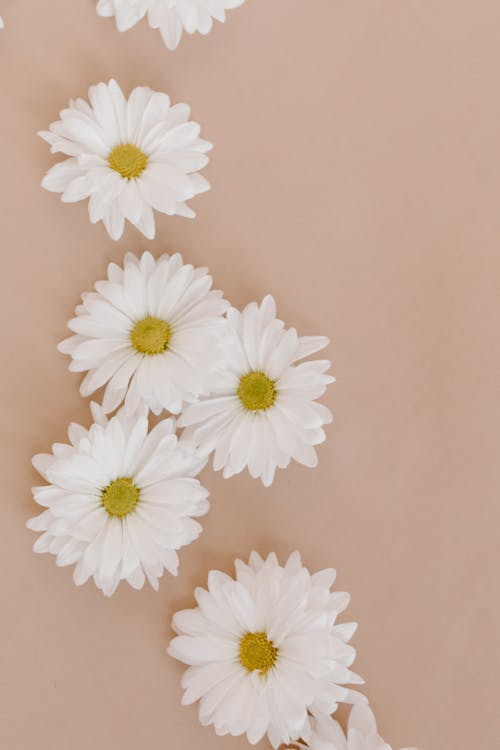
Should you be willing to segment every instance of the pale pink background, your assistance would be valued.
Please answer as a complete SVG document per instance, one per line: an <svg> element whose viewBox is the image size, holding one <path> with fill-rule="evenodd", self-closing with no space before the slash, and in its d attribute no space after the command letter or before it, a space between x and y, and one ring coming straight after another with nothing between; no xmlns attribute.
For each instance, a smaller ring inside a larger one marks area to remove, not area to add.
<svg viewBox="0 0 500 750"><path fill-rule="evenodd" d="M165 655L171 615L178 608L191 605L193 587L204 582L211 566L230 571L234 557L275 549L283 557L298 547L310 569L337 566L339 587L353 593L347 618L359 620L357 669L363 676L382 732L394 748L414 744L422 750L492 750L499 746L499 459L500 105L500 8L497 0L249 0L208 38L185 38L176 54L164 50L158 33L143 24L120 36L111 21L97 18L94 0L0 0L7 28L0 34L2 309L2 438L0 746L8 750L113 750L162 749L245 750L245 738L221 738L199 725L195 708L180 708L182 667ZM52 558L31 553L34 536L23 525L36 510L29 488L38 481L29 457L64 439L69 420L89 421L88 406L78 395L79 377L67 373L67 360L55 350L80 294L104 275L108 261L145 249L183 251L186 261L210 266L217 284L238 307L272 291L282 318L305 334L328 334L337 382L325 399L337 414L315 472L298 466L280 474L269 491L245 475L226 481L208 469L203 476L214 503L200 541L182 552L179 579L164 578L159 592L122 587L107 601L91 584L75 589L69 569L57 569ZM65 205L38 186L43 173L55 160L35 133L54 119L70 97L85 95L89 85L114 75L127 91L141 83L170 93L174 101L188 101L205 137L216 144L206 174L214 189L194 202L197 220L158 218L157 240L149 243L131 228L114 244L101 226L90 226L86 204Z"/></svg>

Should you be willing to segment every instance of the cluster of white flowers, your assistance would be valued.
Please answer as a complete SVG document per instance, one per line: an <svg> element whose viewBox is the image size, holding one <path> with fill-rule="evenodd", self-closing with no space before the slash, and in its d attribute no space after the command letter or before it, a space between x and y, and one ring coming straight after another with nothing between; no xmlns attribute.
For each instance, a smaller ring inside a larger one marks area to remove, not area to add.
<svg viewBox="0 0 500 750"><path fill-rule="evenodd" d="M110 263L107 279L95 283L95 291L84 294L69 327L73 334L59 345L60 351L71 356L70 371L85 373L79 391L86 397L103 387L102 405L91 403L93 423L89 429L71 423L68 444L53 444L51 453L34 456L33 463L47 483L33 489L34 498L45 510L27 523L39 535L33 550L55 554L58 566L74 565L73 581L79 586L91 578L107 597L113 594L122 580L139 590L147 579L156 590L164 571L178 575L178 550L194 541L203 529L196 519L209 512L208 492L196 478L213 453L213 468L228 478L245 470L269 487L278 468L286 468L292 459L307 467L317 466L316 446L325 440L324 426L332 421L331 411L318 401L332 381L328 359L309 359L329 344L324 336L301 336L277 318L275 301L270 295L238 312L216 291L207 269L185 264L179 254L154 257L147 251L140 257L127 253L123 267ZM188 666L182 679L184 705L199 702L200 723L213 726L218 735L246 736L252 745L267 737L274 749L284 744L292 750L392 750L380 736L366 697L348 686L364 683L350 668L357 654L349 643L358 625L336 622L349 603L349 594L331 590L337 573L331 568L311 575L296 552L281 567L274 552L265 559L253 551L247 564L237 559L235 578L214 570L208 575L208 588L195 590L196 607L175 614L169 654ZM211 187L200 172L206 165L211 144L202 138L186 104L171 105L168 95L143 87L135 88L127 99L115 80L89 87L88 100L75 99L41 135L51 146L51 151L68 157L51 168L41 184L68 203L87 199L91 223L102 221L112 239L121 238L126 219L148 238L155 237L154 210L170 215L195 216L187 201ZM245 0L98 0L98 15L115 18L120 32L129 29L147 16L150 26L159 29L166 46L175 50L184 32L208 34L215 20L224 22L226 10L241 5ZM332 716L340 703L352 704L346 735ZM149 412L157 416L168 413L149 430Z"/></svg>
<svg viewBox="0 0 500 750"><path fill-rule="evenodd" d="M97 586L110 596L122 579L139 588L148 579L155 588L164 569L177 573L177 550L197 538L201 528L192 518L208 511L207 493L195 478L213 452L214 467L229 477L247 468L251 476L270 486L277 467L284 468L294 459L305 466L317 465L315 446L325 439L324 425L331 421L331 412L317 401L333 378L327 374L329 360L302 360L329 344L324 337L300 337L276 318L275 301L268 295L260 305L250 304L241 313L230 307L220 291L214 290L207 269L185 264L179 254L155 257L145 251L140 258L128 252L123 267L110 263L107 279L96 283L94 292L84 294L69 327L73 333L58 348L71 356L70 371L86 373L79 389L84 397L104 386L102 407L93 406L94 423L88 431L74 424L69 431L71 445L53 445L53 454L34 457L35 466L49 484L34 489L35 500L47 509L29 523L31 529L43 532L35 545L35 551L55 553L59 565L75 564L74 580L78 585L93 576ZM147 412L170 413L148 435ZM106 415L119 408L119 412L108 421ZM179 439L175 436L178 427L185 427Z"/></svg>

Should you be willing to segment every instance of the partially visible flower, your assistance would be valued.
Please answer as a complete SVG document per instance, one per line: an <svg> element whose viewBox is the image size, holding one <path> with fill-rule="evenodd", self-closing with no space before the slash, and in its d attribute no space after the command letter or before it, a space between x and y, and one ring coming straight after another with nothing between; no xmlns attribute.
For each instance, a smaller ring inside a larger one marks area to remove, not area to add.
<svg viewBox="0 0 500 750"><path fill-rule="evenodd" d="M68 108L61 111L60 120L51 124L49 130L38 133L51 145L51 153L61 152L70 157L50 168L41 185L51 192L62 193L62 202L74 202L89 198L89 214L92 224L102 220L110 236L116 241L122 236L125 218L150 239L156 234L153 209L169 215L196 216L184 202L209 189L209 183L198 173L209 161L205 153L211 149L211 144L199 138L200 126L189 120L190 110L186 104L171 105L168 96L145 87L135 88L127 100L115 80L100 84L89 88L90 106L84 99L71 100Z"/></svg>
<svg viewBox="0 0 500 750"><path fill-rule="evenodd" d="M136 24L147 14L150 27L159 29L165 45L172 51L177 47L181 39L183 31L192 34L196 32L203 34L208 34L212 28L214 20L225 22L225 11L242 5L245 0L99 0L97 6L97 13L104 17L115 17L118 31L126 31Z"/></svg>
<svg viewBox="0 0 500 750"><path fill-rule="evenodd" d="M210 571L208 578L208 591L198 587L195 592L198 607L179 612L174 617L172 626L178 635L171 642L168 650L171 655L189 666L182 679L184 705L199 701L199 717L203 725L214 725L217 735L246 735L250 743L255 744L267 734L273 747L310 737L311 715L334 712L339 702L364 700L360 694L345 687L345 683L363 683L349 668L355 657L355 651L348 643L356 629L356 624L336 624L337 617L349 604L349 594L329 591L335 579L335 570L327 569L313 575L303 566L299 553L292 554L283 568L273 553L265 561L253 551L248 565L236 560L236 580L218 571Z"/></svg>
<svg viewBox="0 0 500 750"><path fill-rule="evenodd" d="M4 22L1 16L0 19L0 29L3 29L4 27Z"/></svg>
<svg viewBox="0 0 500 750"><path fill-rule="evenodd" d="M73 578L76 585L82 585L92 576L96 585L107 596L112 595L122 579L137 589L143 588L146 577L156 590L164 569L177 576L178 564L177 550L195 540L203 529L194 517L203 516L208 510L208 492L195 478L206 462L189 442L176 437L174 419L162 420L148 435L148 420L144 414L128 419L122 411L108 421L97 404L92 404L94 423L88 431L76 423L69 426L70 444L53 444L51 454L36 455L32 463L49 484L33 488L34 499L47 509L27 523L29 528L42 533L34 545L34 552L49 552L57 556L57 566L76 565Z"/></svg>
<svg viewBox="0 0 500 750"><path fill-rule="evenodd" d="M129 252L125 257L123 269L112 262L108 267L108 280L96 282L96 292L82 294L83 304L76 308L76 317L67 324L75 334L59 344L59 350L72 356L70 371L89 371L79 389L84 397L106 384L103 402L104 412L112 412L124 399L126 412L129 416L143 403L157 415L164 409L178 414L184 402L192 402L207 392L209 379L217 363L219 340L226 324L223 316L228 304L222 297L222 292L211 290L212 280L206 269L184 264L180 254L160 256L157 261L148 251L139 258Z"/></svg>
<svg viewBox="0 0 500 750"><path fill-rule="evenodd" d="M351 709L348 725L347 738L338 723L326 714L312 721L312 730L311 737L307 745L299 742L296 747L312 750L391 750L390 746L378 735L376 722L373 712L367 704L358 703ZM417 750L414 748L405 748L404 750Z"/></svg>
<svg viewBox="0 0 500 750"><path fill-rule="evenodd" d="M314 446L326 440L323 426L332 420L331 411L317 401L334 378L325 374L331 363L327 360L300 361L327 346L328 339L321 336L299 337L295 329L285 329L282 321L277 319L274 299L267 295L259 307L256 303L249 304L241 313L232 308L228 312L228 331L221 343L223 360L209 397L187 407L180 417L179 425L189 428L189 433L205 452L215 451L213 465L215 470L223 469L226 478L238 473L247 467L252 477L261 479L266 487L272 483L276 468L286 468L292 458L309 468L318 465Z"/></svg>

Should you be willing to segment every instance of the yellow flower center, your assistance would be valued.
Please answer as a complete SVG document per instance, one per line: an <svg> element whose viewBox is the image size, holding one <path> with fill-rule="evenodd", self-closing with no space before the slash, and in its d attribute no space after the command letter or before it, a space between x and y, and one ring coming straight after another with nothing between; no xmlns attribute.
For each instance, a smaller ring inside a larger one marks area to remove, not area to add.
<svg viewBox="0 0 500 750"><path fill-rule="evenodd" d="M138 503L140 494L132 479L127 477L123 477L112 481L102 492L102 503L109 515L121 518L131 512Z"/></svg>
<svg viewBox="0 0 500 750"><path fill-rule="evenodd" d="M266 410L274 404L276 397L275 383L271 380L262 372L255 371L241 377L237 394L245 409L253 411L260 410Z"/></svg>
<svg viewBox="0 0 500 750"><path fill-rule="evenodd" d="M148 156L132 143L117 145L110 153L108 157L108 163L111 168L125 178L129 180L133 178L137 178L142 174L148 163Z"/></svg>
<svg viewBox="0 0 500 750"><path fill-rule="evenodd" d="M248 633L240 640L239 655L240 662L245 669L250 672L258 670L261 674L265 674L275 666L278 655L278 648L274 646L273 642L268 639L266 633L262 632Z"/></svg>
<svg viewBox="0 0 500 750"><path fill-rule="evenodd" d="M171 336L171 329L167 322L161 319L149 316L136 323L131 333L131 342L135 349L140 353L150 355L155 355L167 351Z"/></svg>

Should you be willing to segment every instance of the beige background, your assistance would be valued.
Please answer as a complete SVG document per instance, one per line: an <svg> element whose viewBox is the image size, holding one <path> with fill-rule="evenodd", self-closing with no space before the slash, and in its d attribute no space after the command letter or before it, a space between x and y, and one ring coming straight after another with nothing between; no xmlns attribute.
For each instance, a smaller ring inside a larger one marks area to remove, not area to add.
<svg viewBox="0 0 500 750"><path fill-rule="evenodd" d="M165 656L172 611L191 604L193 587L204 582L210 566L230 571L232 560L255 549L286 554L298 547L310 569L336 565L339 585L354 596L347 617L359 620L357 669L363 676L383 734L395 749L413 743L421 750L492 750L500 745L499 690L499 495L500 349L499 338L500 6L495 0L249 0L208 38L185 38L177 53L169 53L146 23L120 36L112 22L96 17L94 0L1 0L6 29L0 34L2 311L2 439L0 747L10 750L157 750L164 749L243 750L248 746L244 738L219 738L199 725L195 708L180 708L182 667ZM78 394L79 377L67 373L67 359L54 350L80 294L104 275L107 262L144 249L182 251L187 261L210 266L218 287L238 306L272 291L282 318L305 334L329 334L337 381L326 398L337 414L315 472L298 466L280 474L270 491L243 475L226 482L207 469L203 476L214 502L201 540L182 553L179 579L164 578L159 593L122 588L108 601L90 584L76 590L69 569L57 569L52 558L31 553L34 535L23 527L35 510L29 487L38 481L29 457L64 437L69 420L88 422L88 407ZM54 159L34 132L53 121L70 96L85 95L88 85L114 75L126 90L144 83L189 103L205 137L216 144L206 173L214 189L194 202L197 220L158 218L157 240L148 243L131 227L117 244L88 222L86 204L62 205L38 183Z"/></svg>

